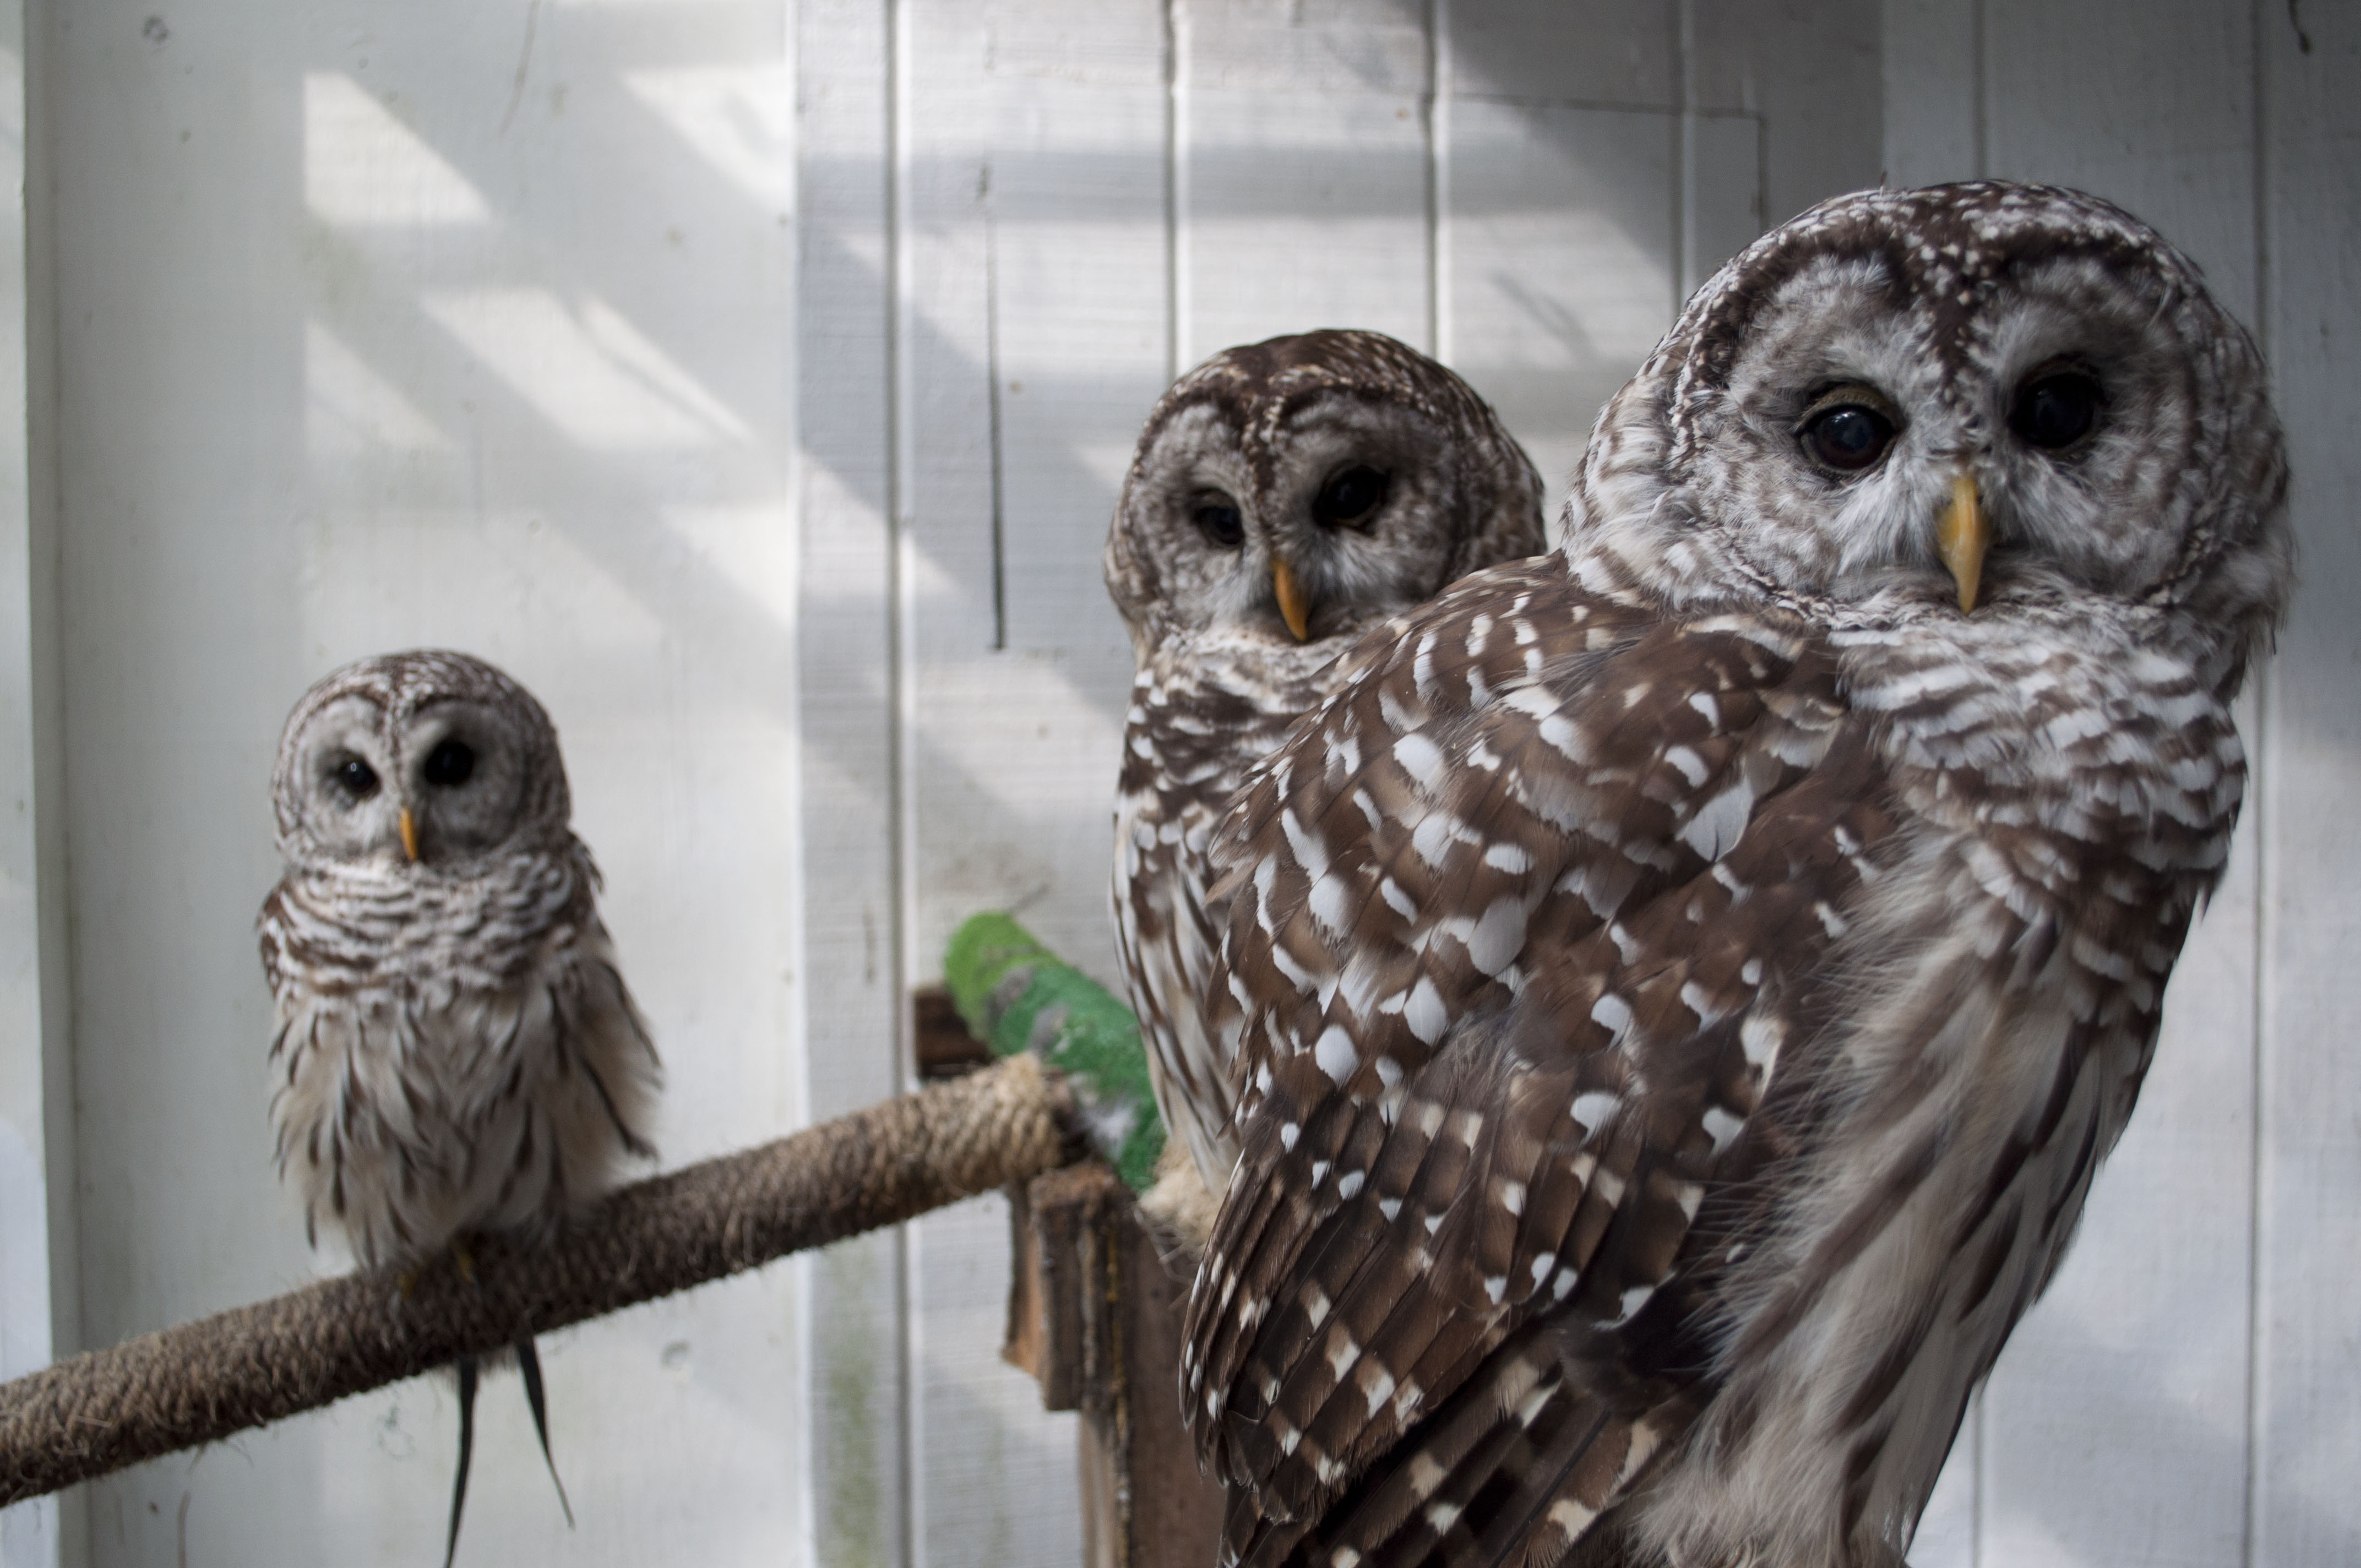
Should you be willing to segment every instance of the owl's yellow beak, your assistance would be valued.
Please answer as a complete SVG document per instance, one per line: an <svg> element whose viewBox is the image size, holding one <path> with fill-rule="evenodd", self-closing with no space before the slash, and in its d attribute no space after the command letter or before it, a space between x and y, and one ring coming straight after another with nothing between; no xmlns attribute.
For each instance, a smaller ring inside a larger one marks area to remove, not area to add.
<svg viewBox="0 0 2361 1568"><path fill-rule="evenodd" d="M415 820L412 810L405 806L400 810L398 817L398 829L407 859L414 863L419 858L418 839Z"/></svg>
<svg viewBox="0 0 2361 1568"><path fill-rule="evenodd" d="M1980 505L1977 483L1973 476L1963 470L1952 478L1951 499L1937 529L1937 542L1939 556L1958 586L1960 605L1963 613L1971 612L1978 598L1982 568L1990 543L1989 525Z"/></svg>
<svg viewBox="0 0 2361 1568"><path fill-rule="evenodd" d="M1312 605L1286 562L1275 555L1272 559L1271 573L1278 603L1282 618L1296 641L1301 642L1309 640L1309 620Z"/></svg>

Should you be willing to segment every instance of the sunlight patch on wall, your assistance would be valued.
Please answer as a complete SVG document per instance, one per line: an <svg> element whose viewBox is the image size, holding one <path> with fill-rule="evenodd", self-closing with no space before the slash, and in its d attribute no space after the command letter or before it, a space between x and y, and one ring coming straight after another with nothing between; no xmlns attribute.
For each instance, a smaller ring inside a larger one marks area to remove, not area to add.
<svg viewBox="0 0 2361 1568"><path fill-rule="evenodd" d="M1086 824L1093 838L1086 853L1095 866L1105 847L1096 837L1106 821L1108 790L1123 748L1123 712L1098 703L1076 681L1066 661L1047 653L1027 653L997 663L975 662L929 670L921 676L922 703L935 718L924 738L930 757L922 766L951 765L963 789L993 804L975 827L979 843L1011 823ZM1104 759L1104 766L1074 766L1076 758Z"/></svg>
<svg viewBox="0 0 2361 1568"><path fill-rule="evenodd" d="M491 215L489 205L471 184L372 94L344 72L308 72L304 80L304 184L307 207L323 221L337 226L438 225L488 222Z"/></svg>
<svg viewBox="0 0 2361 1568"><path fill-rule="evenodd" d="M11 157L21 156L26 126L24 71L21 56L14 51L0 49L0 147Z"/></svg>
<svg viewBox="0 0 2361 1568"><path fill-rule="evenodd" d="M784 216L791 214L795 93L793 82L784 65L694 68L626 72L621 80L628 91L667 122L695 151L756 202Z"/></svg>
<svg viewBox="0 0 2361 1568"><path fill-rule="evenodd" d="M307 320L305 326L305 451L313 457L348 458L376 448L410 452L450 450L454 443L416 407L318 321Z"/></svg>
<svg viewBox="0 0 2361 1568"><path fill-rule="evenodd" d="M795 626L799 588L798 559L799 541L792 516L784 506L719 508L667 506L661 512L665 524L702 563L706 564L783 629Z"/></svg>
<svg viewBox="0 0 2361 1568"><path fill-rule="evenodd" d="M690 449L752 441L741 422L611 306L588 293L572 305L548 289L489 289L427 294L423 308L565 435L580 446L604 451L641 452Z"/></svg>
<svg viewBox="0 0 2361 1568"><path fill-rule="evenodd" d="M444 645L468 649L498 663L530 664L536 650L564 646L578 655L656 648L668 633L663 620L632 586L535 510L387 510L335 512L307 521L303 539L303 625L306 659L324 667L390 647Z"/></svg>

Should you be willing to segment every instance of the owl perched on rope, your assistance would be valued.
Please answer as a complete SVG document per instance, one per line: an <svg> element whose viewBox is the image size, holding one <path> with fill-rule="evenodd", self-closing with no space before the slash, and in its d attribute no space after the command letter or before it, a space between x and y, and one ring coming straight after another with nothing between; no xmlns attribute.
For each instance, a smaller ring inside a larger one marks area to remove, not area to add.
<svg viewBox="0 0 2361 1568"><path fill-rule="evenodd" d="M597 911L598 870L569 828L570 795L554 728L538 701L499 669L464 653L416 651L365 660L328 674L297 703L283 729L272 783L278 841L287 870L258 918L262 962L276 1001L274 1119L280 1172L302 1192L310 1235L323 1223L342 1234L361 1266L422 1266L482 1232L549 1237L613 1184L626 1157L653 1155L644 1134L659 1083L658 1061ZM461 1453L449 1522L455 1549L471 1449L476 1364L460 1362ZM529 1338L514 1347L545 1456L549 1444L538 1359Z"/></svg>
<svg viewBox="0 0 2361 1568"><path fill-rule="evenodd" d="M1246 771L1329 691L1331 665L1360 631L1423 601L1470 571L1543 550L1542 487L1531 462L1484 401L1451 370L1391 338L1367 331L1319 331L1224 350L1180 378L1155 406L1137 444L1105 547L1105 581L1130 630L1138 663L1118 793L1114 901L1126 973L1164 1122L1211 1191L1218 1194L1236 1157L1230 1127L1229 1054L1203 1025L1202 999L1216 957L1224 910L1207 897L1204 857L1209 832Z"/></svg>
<svg viewBox="0 0 2361 1568"><path fill-rule="evenodd" d="M2283 610L2292 567L2281 444L2257 349L2180 255L2117 208L2073 192L1993 182L1838 198L1765 236L1712 278L1594 430L1557 554L1474 576L1357 645L1328 701L1250 779L1212 856L1230 912L1212 1028L1239 1043L1241 1158L1190 1303L1182 1389L1202 1450L1234 1489L1227 1549L1250 1564L1473 1563L1888 1568L1899 1563L1971 1392L2053 1272L2147 1068L2166 982L2192 916L2222 873L2246 772L2229 705Z"/></svg>

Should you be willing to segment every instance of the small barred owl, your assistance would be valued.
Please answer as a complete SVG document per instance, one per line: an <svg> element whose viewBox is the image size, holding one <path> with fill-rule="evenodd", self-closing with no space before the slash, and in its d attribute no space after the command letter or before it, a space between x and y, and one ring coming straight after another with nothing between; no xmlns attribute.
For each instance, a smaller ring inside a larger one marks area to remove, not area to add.
<svg viewBox="0 0 2361 1568"><path fill-rule="evenodd" d="M478 1232L546 1238L614 1183L624 1157L652 1155L643 1134L660 1079L657 1059L596 909L598 872L569 827L570 795L554 728L538 701L497 668L463 653L417 651L364 660L330 674L298 701L282 732L271 788L285 872L258 918L262 962L276 1001L274 1115L280 1172L302 1193L309 1234L324 1222L345 1235L360 1264L417 1267ZM515 1347L546 1450L538 1365L529 1341ZM463 1489L475 1366L461 1363Z"/></svg>
<svg viewBox="0 0 2361 1568"><path fill-rule="evenodd" d="M1472 570L1542 551L1541 483L1525 455L1478 396L1447 368L1386 335L1363 331L1319 331L1223 351L1177 381L1152 411L1136 451L1105 548L1105 581L1131 631L1138 665L1119 785L1114 901L1130 996L1144 1032L1159 1110L1208 1189L1218 1193L1233 1165L1228 1054L1203 1026L1202 1000L1218 949L1223 906L1208 898L1203 857L1218 812L1246 773L1328 690L1331 665L1358 632L1423 601Z"/></svg>
<svg viewBox="0 0 2361 1568"><path fill-rule="evenodd" d="M1251 1564L1412 1563L1884 1568L1899 1563L1971 1392L2053 1272L2147 1068L2166 981L2193 915L2221 874L2245 775L2229 705L2281 612L2292 572L2281 444L2257 350L2181 256L2112 205L2057 189L1991 182L1835 199L1763 237L1709 280L1594 430L1557 554L1474 576L1356 645L1328 702L1253 774L1213 840L1214 889L1232 891L1212 1028L1238 1041L1240 1163L1190 1304L1182 1391L1202 1450L1234 1490L1227 1551Z"/></svg>

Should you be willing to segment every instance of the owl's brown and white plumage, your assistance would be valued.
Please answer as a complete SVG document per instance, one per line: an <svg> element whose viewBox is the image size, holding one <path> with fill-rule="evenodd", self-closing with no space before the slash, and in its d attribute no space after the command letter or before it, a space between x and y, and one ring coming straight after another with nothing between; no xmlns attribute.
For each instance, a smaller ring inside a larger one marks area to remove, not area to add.
<svg viewBox="0 0 2361 1568"><path fill-rule="evenodd" d="M1159 1111L1209 1189L1217 1193L1234 1161L1227 1050L1204 1029L1202 997L1215 963L1224 911L1206 900L1205 846L1220 811L1245 775L1330 688L1330 666L1357 634L1478 568L1542 551L1541 483L1529 460L1478 395L1442 365L1382 334L1330 329L1227 349L1182 377L1153 409L1137 445L1105 548L1105 581L1130 629L1138 663L1118 795L1114 903L1129 992L1146 1039Z"/></svg>
<svg viewBox="0 0 2361 1568"><path fill-rule="evenodd" d="M1233 1488L1230 1549L1251 1563L1493 1563L1812 1567L1898 1563L1971 1390L2052 1272L2147 1068L2165 983L2192 915L2220 875L2245 776L2229 704L2281 609L2291 569L2280 443L2257 354L2185 259L2118 209L2062 190L1986 183L1839 198L1764 237L1710 280L1594 431L1558 554L1476 576L1356 647L1331 701L1257 772L1213 845L1232 905L1212 1025L1238 1036L1242 1159L1192 1293L1182 1389L1202 1448Z"/></svg>
<svg viewBox="0 0 2361 1568"><path fill-rule="evenodd" d="M274 1119L281 1175L302 1191L309 1227L341 1231L361 1264L419 1263L471 1232L551 1233L611 1185L625 1157L650 1153L644 1134L658 1080L657 1060L596 909L598 871L569 827L570 797L555 730L538 701L497 668L466 654L423 650L364 660L330 674L298 701L284 728L272 781L279 845L287 869L258 919L262 960L276 1003Z"/></svg>

